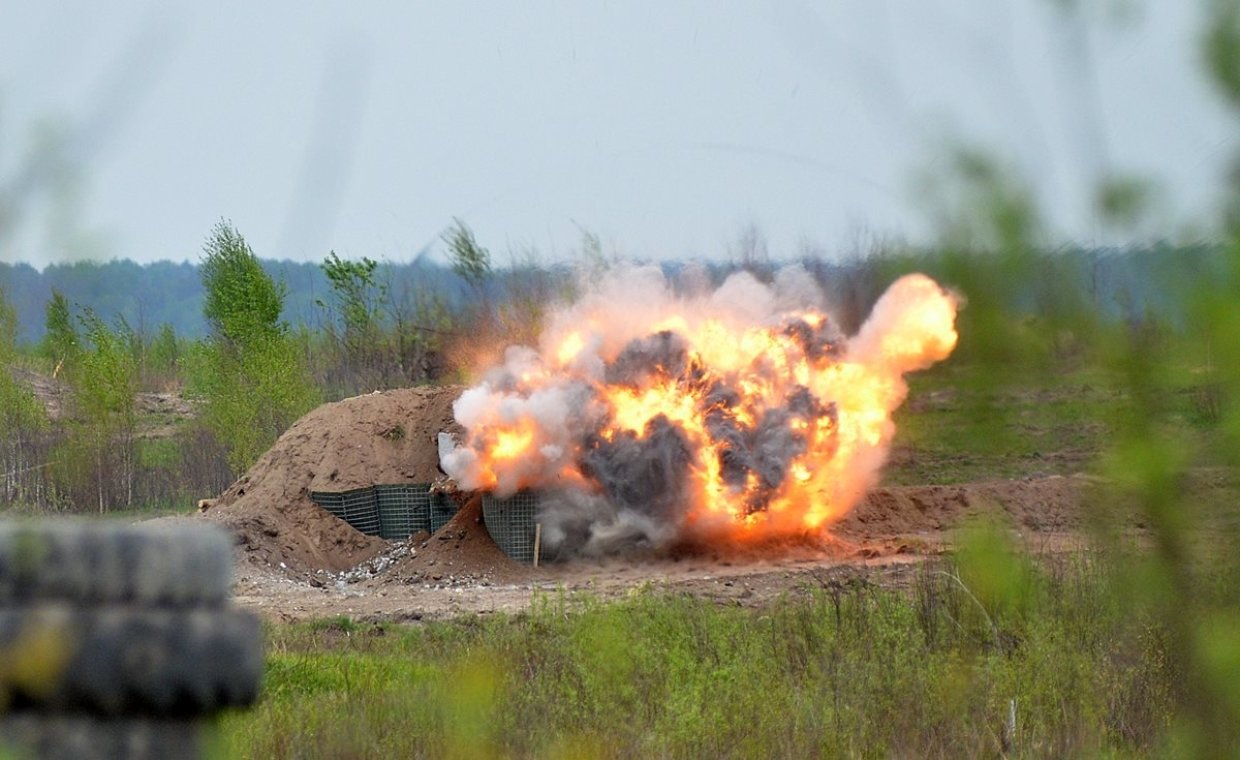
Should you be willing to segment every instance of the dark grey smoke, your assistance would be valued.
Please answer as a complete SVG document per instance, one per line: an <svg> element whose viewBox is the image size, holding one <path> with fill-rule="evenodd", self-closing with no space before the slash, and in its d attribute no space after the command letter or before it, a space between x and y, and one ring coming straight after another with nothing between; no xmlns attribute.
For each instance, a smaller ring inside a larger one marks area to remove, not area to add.
<svg viewBox="0 0 1240 760"><path fill-rule="evenodd" d="M777 490L784 482L789 464L793 458L802 454L807 450L808 442L804 434L793 430L790 425L793 416L785 408L768 411L762 418L754 431L753 444L753 470L757 474L764 493Z"/></svg>
<svg viewBox="0 0 1240 760"><path fill-rule="evenodd" d="M682 337L670 331L662 331L652 335L631 341L619 355L605 369L605 379L608 384L628 386L635 388L647 385L652 376L667 379L683 377L688 367L688 355L686 343Z"/></svg>
<svg viewBox="0 0 1240 760"><path fill-rule="evenodd" d="M737 487L744 484L753 465L747 431L731 411L733 404L729 399L734 398L739 402L739 395L721 388L711 395L710 399L729 400L728 402L713 404L706 413L704 422L708 433L718 444L719 458L722 478L727 485Z"/></svg>
<svg viewBox="0 0 1240 760"><path fill-rule="evenodd" d="M684 433L664 416L659 415L648 422L640 437L629 430L618 433L610 440L600 435L592 435L584 447L580 465L582 473L597 484L609 501L619 509L643 514L661 522L678 523L687 504L686 488L693 458L692 449Z"/></svg>
<svg viewBox="0 0 1240 760"><path fill-rule="evenodd" d="M541 493L539 519L543 527L543 553L548 560L561 560L581 555L596 557L621 553L658 549L673 541L678 534L679 523L666 523L634 510L618 508L604 494L578 490L549 490Z"/></svg>
<svg viewBox="0 0 1240 760"><path fill-rule="evenodd" d="M843 346L843 338L833 324L825 319L819 327L815 328L803 319L793 319L784 324L784 332L798 343L808 358L815 362L825 358L838 358L842 352Z"/></svg>

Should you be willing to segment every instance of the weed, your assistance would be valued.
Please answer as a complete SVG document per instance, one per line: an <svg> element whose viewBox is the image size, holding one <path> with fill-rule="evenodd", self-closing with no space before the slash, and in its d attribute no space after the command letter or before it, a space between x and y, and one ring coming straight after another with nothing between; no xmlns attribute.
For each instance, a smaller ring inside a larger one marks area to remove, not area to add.
<svg viewBox="0 0 1240 760"><path fill-rule="evenodd" d="M1164 622L1121 606L1105 574L1089 562L1036 563L1022 560L1015 575L985 581L986 566L997 560L978 545L954 560L925 567L909 589L877 587L862 576L757 610L723 607L693 597L647 591L609 605L589 596L544 596L524 615L382 628L341 618L269 629L271 654L265 699L254 711L225 717L220 738L228 756L277 757L511 756L670 757L860 756L1095 755L1153 751L1163 745L1176 715L1176 673L1167 649L1172 639ZM1221 660L1232 656L1221 635L1208 642ZM1015 726L1004 728L1014 708Z"/></svg>

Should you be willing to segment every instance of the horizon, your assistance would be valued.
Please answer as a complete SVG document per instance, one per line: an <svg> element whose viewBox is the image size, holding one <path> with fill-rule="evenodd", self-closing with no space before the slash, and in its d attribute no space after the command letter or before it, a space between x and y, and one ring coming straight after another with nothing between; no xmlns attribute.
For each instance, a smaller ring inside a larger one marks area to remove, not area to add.
<svg viewBox="0 0 1240 760"><path fill-rule="evenodd" d="M201 337L204 325L200 302L204 292L199 274L200 262L111 260L52 263L40 269L28 263L0 263L0 287L17 312L20 343L31 345L45 333L45 305L53 289L58 290L77 308L89 308L108 321L123 318L131 325L148 331L168 322L182 338ZM1177 292L1173 282L1192 275L1183 267L1188 255L1208 267L1224 245L1200 241L1189 244L1158 241L1138 246L1116 247L1071 246L1040 250L1040 254L1058 257L1083 279L1093 279L1102 312L1112 316L1135 307L1138 312L1152 310L1177 319L1174 308L1167 311ZM856 273L876 262L888 274L936 270L936 249L905 250L888 259L882 256L847 259L813 258L752 262L750 267L737 260L611 261L608 265L653 265L671 277L700 266L715 279L757 265L759 280L768 281L783 267L804 265L824 290L826 309L837 307L846 299ZM258 257L265 270L288 288L282 315L289 324L320 328L328 315L317 302L332 290L321 262L277 260ZM448 305L458 306L470 299L468 286L446 261L422 260L411 262L378 262L396 301L416 303L432 291ZM561 278L591 271L584 261L539 262L533 272ZM510 276L530 272L497 265L488 285L502 295ZM162 279L149 281L146 273L158 267L169 267ZM885 267L902 257L915 266ZM122 286L116 278L128 271ZM1116 298L1125 293L1127 307ZM1201 275L1200 267L1187 267Z"/></svg>
<svg viewBox="0 0 1240 760"><path fill-rule="evenodd" d="M946 250L952 246L930 242L918 245L901 242L896 244L877 243L864 252L851 251L844 255L833 255L817 246L783 257L771 254L756 262L759 267L781 267L807 261L823 262L831 265L848 266L876 257L891 255L933 256ZM1215 236L1200 236L1190 239L1154 238L1105 243L1090 243L1069 240L1034 246L1036 251L1072 254L1086 252L1125 255L1169 248L1182 249L1218 248L1229 244L1222 234ZM164 258L142 261L131 258L115 256L107 259L89 258L51 261L41 264L31 261L0 261L0 267L28 267L42 275L49 268L132 264L142 268L164 265L199 267L202 258L177 260ZM656 259L636 257L606 257L608 264L629 264L658 266L700 264L712 267L747 268L732 253L716 258L704 258L690 255ZM573 268L581 265L579 248L575 256L556 259L541 259L536 251L521 251L526 258L519 262L514 256L498 262L493 251L492 271L497 272L512 271L527 268ZM357 261L370 257L380 266L403 267L429 266L450 271L453 263L441 257L417 257L403 261L372 257L362 254L355 257L340 255L341 260ZM317 260L278 258L255 253L256 259L266 264L307 266L321 269L327 254Z"/></svg>

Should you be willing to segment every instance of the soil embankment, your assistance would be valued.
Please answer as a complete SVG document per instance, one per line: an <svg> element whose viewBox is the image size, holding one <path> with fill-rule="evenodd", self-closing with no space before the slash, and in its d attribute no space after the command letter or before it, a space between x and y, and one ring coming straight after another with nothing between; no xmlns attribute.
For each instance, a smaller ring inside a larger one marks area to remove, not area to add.
<svg viewBox="0 0 1240 760"><path fill-rule="evenodd" d="M313 503L309 495L314 491L341 491L378 484L431 482L440 476L436 439L440 431L459 431L452 417L452 402L460 395L459 386L409 388L373 393L323 405L297 421L249 471L222 494L204 516L231 528L237 535L241 561L286 571L295 577L320 571L337 572L348 570L383 552L390 544L377 537L364 535Z"/></svg>

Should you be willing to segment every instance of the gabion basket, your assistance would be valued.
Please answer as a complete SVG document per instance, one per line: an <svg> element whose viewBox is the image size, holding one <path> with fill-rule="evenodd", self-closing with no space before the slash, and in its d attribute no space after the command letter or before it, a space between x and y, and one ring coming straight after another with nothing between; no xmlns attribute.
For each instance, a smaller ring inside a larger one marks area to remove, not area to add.
<svg viewBox="0 0 1240 760"><path fill-rule="evenodd" d="M378 536L382 533L378 506L374 486L341 492L310 492L311 499L317 504L348 523L362 533Z"/></svg>
<svg viewBox="0 0 1240 760"><path fill-rule="evenodd" d="M402 540L419 531L430 532L430 496L428 483L411 484L377 485L373 487L379 515L381 537L388 540Z"/></svg>
<svg viewBox="0 0 1240 760"><path fill-rule="evenodd" d="M536 518L539 504L538 493L531 491L521 491L508 498L501 499L491 494L483 494L483 520L488 532L502 551L512 559L530 564L534 562L535 548Z"/></svg>
<svg viewBox="0 0 1240 760"><path fill-rule="evenodd" d="M459 505L457 501L452 495L444 493L429 494L429 532L433 534L437 532L453 518L459 510Z"/></svg>

